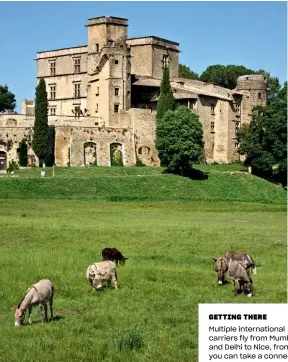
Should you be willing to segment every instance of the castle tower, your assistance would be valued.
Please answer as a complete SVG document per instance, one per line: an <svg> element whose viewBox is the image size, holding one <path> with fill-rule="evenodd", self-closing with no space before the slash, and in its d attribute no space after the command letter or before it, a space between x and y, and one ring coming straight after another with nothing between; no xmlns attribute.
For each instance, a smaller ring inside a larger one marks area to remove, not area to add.
<svg viewBox="0 0 288 362"><path fill-rule="evenodd" d="M126 47L127 33L127 19L114 17L100 17L96 18L88 19L88 23L86 26L88 30L88 68L87 66L88 78L87 97L89 113L93 116L98 116L102 118L106 125L113 125L114 118L119 120L119 113L129 108L130 104L131 83L130 76L130 50Z"/></svg>
<svg viewBox="0 0 288 362"><path fill-rule="evenodd" d="M252 110L254 106L261 105L266 105L267 99L267 82L266 77L262 74L258 74L254 75L246 75L238 77L237 82L237 91L243 93L241 105L241 124L250 123L252 114Z"/></svg>

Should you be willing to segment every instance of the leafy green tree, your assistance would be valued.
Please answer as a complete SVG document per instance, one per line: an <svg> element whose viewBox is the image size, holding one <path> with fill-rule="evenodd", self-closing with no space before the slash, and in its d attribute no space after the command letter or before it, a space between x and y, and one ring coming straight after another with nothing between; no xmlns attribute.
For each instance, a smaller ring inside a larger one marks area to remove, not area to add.
<svg viewBox="0 0 288 362"><path fill-rule="evenodd" d="M7 85L3 86L0 85L0 113L2 113L6 110L14 110L16 105L15 95L9 91L9 90Z"/></svg>
<svg viewBox="0 0 288 362"><path fill-rule="evenodd" d="M35 116L34 131L32 143L32 147L36 155L39 159L39 163L44 165L45 167L45 163L49 154L49 137L48 114L48 104L46 87L45 80L41 78L37 87L36 87L35 110Z"/></svg>
<svg viewBox="0 0 288 362"><path fill-rule="evenodd" d="M180 77L188 79L192 79L197 80L199 79L199 75L191 70L188 66L181 64L179 64L179 77Z"/></svg>
<svg viewBox="0 0 288 362"><path fill-rule="evenodd" d="M246 163L250 165L254 169L256 174L271 177L279 181L283 184L287 184L287 81L283 87L275 97L266 107L260 106L254 108L251 123L247 126L241 128L237 135L238 141L240 142L239 153L246 156Z"/></svg>
<svg viewBox="0 0 288 362"><path fill-rule="evenodd" d="M243 66L231 65L223 66L225 65L213 65L208 67L201 75L200 78L201 81L209 83L213 83L220 86L231 89L235 88L237 84L237 78L242 75L253 74L256 72Z"/></svg>
<svg viewBox="0 0 288 362"><path fill-rule="evenodd" d="M176 103L172 90L170 83L169 76L169 68L165 66L163 73L163 75L160 88L160 95L157 104L157 121L161 119L168 110L173 110L177 107Z"/></svg>
<svg viewBox="0 0 288 362"><path fill-rule="evenodd" d="M174 111L167 111L161 120L159 120L156 133L156 147L158 151L158 155L162 166L169 168L173 168L177 173L183 173L193 167L193 164L200 162L204 155L204 148L202 124L201 123L198 116L191 112L187 107L182 106Z"/></svg>

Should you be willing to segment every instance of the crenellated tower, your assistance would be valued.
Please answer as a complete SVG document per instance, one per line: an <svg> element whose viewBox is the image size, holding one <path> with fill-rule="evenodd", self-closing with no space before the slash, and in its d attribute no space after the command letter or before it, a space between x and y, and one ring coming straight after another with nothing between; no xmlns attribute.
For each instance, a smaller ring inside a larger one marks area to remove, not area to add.
<svg viewBox="0 0 288 362"><path fill-rule="evenodd" d="M250 123L252 114L253 107L259 105L266 105L267 99L267 82L266 77L262 74L254 74L252 75L246 75L238 77L237 82L237 91L239 91L243 94L242 98L241 107L241 124Z"/></svg>

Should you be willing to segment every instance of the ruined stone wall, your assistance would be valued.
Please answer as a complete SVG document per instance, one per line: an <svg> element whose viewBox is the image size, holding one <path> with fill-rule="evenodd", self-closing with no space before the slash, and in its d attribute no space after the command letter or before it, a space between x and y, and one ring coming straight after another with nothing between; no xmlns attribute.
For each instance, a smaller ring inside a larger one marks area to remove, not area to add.
<svg viewBox="0 0 288 362"><path fill-rule="evenodd" d="M123 162L124 166L134 166L134 160L133 137L130 129L117 128L107 127L109 128L81 127L68 127L56 127L56 134L55 161L57 166L66 166L69 164L72 166L84 166L85 164L84 153L85 155L84 145L88 142L96 143L97 165L102 166L111 166L110 153L110 145L113 143L118 143L122 145Z"/></svg>
<svg viewBox="0 0 288 362"><path fill-rule="evenodd" d="M131 116L131 122L132 130L134 130L135 136L135 146L137 158L146 165L159 166L160 164L157 151L155 146L156 130L156 112L148 109L142 109L130 108L129 112Z"/></svg>
<svg viewBox="0 0 288 362"><path fill-rule="evenodd" d="M17 150L19 147L19 143L23 140L25 140L27 147L28 162L28 166L38 165L38 160L34 152L31 147L32 137L32 128L28 127L0 127L0 150L6 152L7 156L7 168L10 162L14 161L18 164L18 159Z"/></svg>

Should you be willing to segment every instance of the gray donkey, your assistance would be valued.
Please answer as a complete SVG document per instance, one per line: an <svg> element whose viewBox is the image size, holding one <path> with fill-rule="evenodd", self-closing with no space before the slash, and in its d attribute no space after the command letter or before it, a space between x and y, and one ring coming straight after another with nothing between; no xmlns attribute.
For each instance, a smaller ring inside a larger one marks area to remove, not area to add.
<svg viewBox="0 0 288 362"><path fill-rule="evenodd" d="M49 302L51 316L51 320L53 320L53 304L54 288L52 282L49 280L40 280L39 282L29 287L24 296L21 300L16 308L10 308L11 310L15 310L15 326L21 326L25 319L25 312L28 308L28 315L30 325L32 322L31 317L32 307L40 304L41 313L42 311L43 322L48 322L47 309L47 303Z"/></svg>
<svg viewBox="0 0 288 362"><path fill-rule="evenodd" d="M229 265L230 262L235 260L240 262L247 270L250 269L252 273L252 274L256 274L256 267L262 266L260 264L256 265L254 261L250 255L246 253L240 253L232 251L228 252L227 252L225 256Z"/></svg>
<svg viewBox="0 0 288 362"><path fill-rule="evenodd" d="M234 284L234 295L237 296L239 292L243 291L248 297L252 297L253 287L253 282L248 273L244 265L240 262L236 260L232 261L230 261L229 266L229 275L232 280L233 280ZM248 263L247 268L247 269L250 267Z"/></svg>
<svg viewBox="0 0 288 362"><path fill-rule="evenodd" d="M215 259L217 258L213 258L211 259L215 261L215 267L214 269L217 273L217 279L218 285L224 285L226 282L225 277L228 270L228 262L226 258L224 257L225 258L221 258Z"/></svg>

